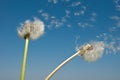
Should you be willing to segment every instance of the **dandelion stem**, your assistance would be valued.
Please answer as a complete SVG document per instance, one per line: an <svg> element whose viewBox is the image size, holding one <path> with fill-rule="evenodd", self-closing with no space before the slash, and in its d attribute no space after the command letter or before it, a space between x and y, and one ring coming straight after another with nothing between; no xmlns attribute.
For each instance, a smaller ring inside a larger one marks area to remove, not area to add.
<svg viewBox="0 0 120 80"><path fill-rule="evenodd" d="M28 50L29 39L30 38L26 37L25 47L24 50L24 54L23 58L22 67L21 71L20 80L24 80L25 78L26 65L26 62Z"/></svg>
<svg viewBox="0 0 120 80"><path fill-rule="evenodd" d="M75 57L79 55L77 54L80 54L80 51L79 51L64 61L56 68L44 79L46 80L50 80L51 77L63 66Z"/></svg>

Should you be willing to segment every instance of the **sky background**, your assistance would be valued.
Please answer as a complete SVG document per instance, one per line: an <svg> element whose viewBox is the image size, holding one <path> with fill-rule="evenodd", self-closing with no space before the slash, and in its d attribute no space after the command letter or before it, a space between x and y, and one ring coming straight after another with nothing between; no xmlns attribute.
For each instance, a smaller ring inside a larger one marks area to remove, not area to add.
<svg viewBox="0 0 120 80"><path fill-rule="evenodd" d="M44 22L45 26L45 34L41 37L39 39L32 41L31 39L29 46L28 56L27 61L26 80L44 80L47 75L63 61L75 53L79 46L80 46L91 41L103 41L105 42L107 47L106 47L103 55L102 58L97 61L93 63L90 63L85 61L80 57L79 56L74 59L67 64L54 75L51 80L120 80L120 0L0 0L0 37L1 35L0 42L0 80L19 80L23 54L25 40L20 38L17 33L17 28L21 26L19 25L27 20L34 20L34 16Z"/></svg>

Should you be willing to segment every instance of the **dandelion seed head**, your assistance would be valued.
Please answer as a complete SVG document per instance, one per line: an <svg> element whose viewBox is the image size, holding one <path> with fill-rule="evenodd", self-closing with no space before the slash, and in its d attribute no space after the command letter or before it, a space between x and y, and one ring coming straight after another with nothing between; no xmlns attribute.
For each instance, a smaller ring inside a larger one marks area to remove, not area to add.
<svg viewBox="0 0 120 80"><path fill-rule="evenodd" d="M102 57L104 49L104 42L91 42L89 45L93 46L92 47L85 49L83 49L84 47L80 49L85 50L84 53L80 54L81 57L85 60L89 62L93 62Z"/></svg>
<svg viewBox="0 0 120 80"><path fill-rule="evenodd" d="M44 23L38 19L36 17L32 23L30 20L26 20L23 25L22 23L20 28L18 28L18 34L20 37L25 39L27 37L33 40L38 38L44 34Z"/></svg>

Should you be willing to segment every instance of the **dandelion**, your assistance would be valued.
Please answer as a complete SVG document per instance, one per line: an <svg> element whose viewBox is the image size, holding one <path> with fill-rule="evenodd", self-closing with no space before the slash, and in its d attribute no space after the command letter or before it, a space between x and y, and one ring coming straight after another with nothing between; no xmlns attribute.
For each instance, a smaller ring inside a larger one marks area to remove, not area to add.
<svg viewBox="0 0 120 80"><path fill-rule="evenodd" d="M104 43L102 42L92 42L89 44L83 45L77 52L70 57L64 61L56 68L44 79L46 80L50 80L51 77L62 67L71 60L77 56L81 55L79 56L83 57L84 60L85 58L85 60L90 62L95 61L101 57L103 53L104 47Z"/></svg>
<svg viewBox="0 0 120 80"><path fill-rule="evenodd" d="M26 40L25 44L24 53L23 59L21 72L20 79L20 80L24 80L25 77L26 63L27 56L28 50L29 39L30 39L34 40L38 38L44 34L44 23L38 19L35 18L33 22L32 22L29 20L25 21L25 23L20 26L22 27L18 28L18 35L22 38Z"/></svg>

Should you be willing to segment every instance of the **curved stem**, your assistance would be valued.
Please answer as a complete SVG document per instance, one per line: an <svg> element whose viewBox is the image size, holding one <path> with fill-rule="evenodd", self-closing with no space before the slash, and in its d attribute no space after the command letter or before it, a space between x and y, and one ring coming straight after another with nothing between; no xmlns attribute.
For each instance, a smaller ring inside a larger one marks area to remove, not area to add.
<svg viewBox="0 0 120 80"><path fill-rule="evenodd" d="M44 79L46 80L50 80L51 77L63 66L75 57L81 52L79 51L64 61L56 68Z"/></svg>
<svg viewBox="0 0 120 80"><path fill-rule="evenodd" d="M26 62L28 50L29 38L26 38L25 46L24 50L24 54L23 58L22 67L21 71L20 80L24 80L25 78L26 65Z"/></svg>

